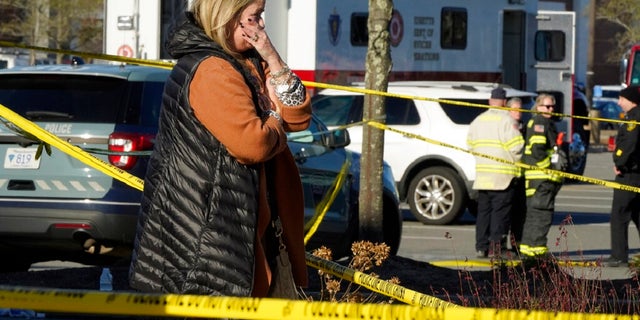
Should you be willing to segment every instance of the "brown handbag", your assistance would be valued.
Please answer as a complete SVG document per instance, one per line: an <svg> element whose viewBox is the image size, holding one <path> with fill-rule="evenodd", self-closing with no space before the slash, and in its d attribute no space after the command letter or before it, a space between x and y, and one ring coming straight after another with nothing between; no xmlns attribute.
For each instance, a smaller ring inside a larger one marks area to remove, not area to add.
<svg viewBox="0 0 640 320"><path fill-rule="evenodd" d="M293 277L292 268L286 247L282 238L282 226L279 217L277 217L271 221L275 232L275 236L278 240L279 245L278 248L278 253L276 257L276 262L272 271L272 280L268 295L269 297L276 298L280 298L294 300L299 298L297 288Z"/></svg>

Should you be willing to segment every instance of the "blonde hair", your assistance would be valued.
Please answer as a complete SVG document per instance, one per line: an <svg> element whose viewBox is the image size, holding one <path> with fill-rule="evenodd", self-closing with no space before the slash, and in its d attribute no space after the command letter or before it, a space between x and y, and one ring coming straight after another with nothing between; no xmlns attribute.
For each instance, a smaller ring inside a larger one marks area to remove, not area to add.
<svg viewBox="0 0 640 320"><path fill-rule="evenodd" d="M190 9L194 16L197 24L202 27L206 35L221 46L225 52L235 56L240 54L233 51L232 47L233 35L234 30L238 23L242 12L246 7L257 0L193 0L191 4Z"/></svg>
<svg viewBox="0 0 640 320"><path fill-rule="evenodd" d="M544 99L551 99L553 105L554 104L556 103L556 100L554 96L550 94L542 93L543 94L538 95L536 99L535 104L536 107L541 105L542 104L543 104Z"/></svg>

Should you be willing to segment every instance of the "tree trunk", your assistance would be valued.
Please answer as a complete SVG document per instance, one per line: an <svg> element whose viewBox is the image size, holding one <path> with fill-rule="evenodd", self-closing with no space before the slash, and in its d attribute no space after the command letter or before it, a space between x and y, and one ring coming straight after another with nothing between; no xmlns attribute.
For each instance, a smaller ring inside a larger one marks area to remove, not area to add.
<svg viewBox="0 0 640 320"><path fill-rule="evenodd" d="M359 210L361 240L365 239L375 242L383 242L383 223L382 180L384 131L370 126L365 125L363 129L363 138L360 179ZM392 13L393 5L391 0L369 0L368 34L369 36L366 63L365 85L367 89L382 91L386 91L388 84L388 76L391 69L391 63L388 26ZM385 116L385 97L377 95L370 95L366 94L364 101L363 119L374 119L380 122L384 122Z"/></svg>

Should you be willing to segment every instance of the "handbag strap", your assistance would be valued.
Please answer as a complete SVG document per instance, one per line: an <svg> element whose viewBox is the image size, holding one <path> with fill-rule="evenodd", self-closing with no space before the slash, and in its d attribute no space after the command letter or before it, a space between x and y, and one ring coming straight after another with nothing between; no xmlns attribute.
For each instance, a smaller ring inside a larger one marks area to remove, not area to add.
<svg viewBox="0 0 640 320"><path fill-rule="evenodd" d="M281 222L279 217L276 215L275 219L272 219L272 225L275 232L275 236L277 237L279 244L279 250L284 250L286 249L286 245L284 243L282 236L283 231Z"/></svg>
<svg viewBox="0 0 640 320"><path fill-rule="evenodd" d="M271 191L275 189L274 181L275 175L274 168L273 159L269 159L271 160L266 161L264 165L266 171L265 176L267 180L267 201L270 209L271 219L271 225L274 231L275 236L278 240L279 244L279 250L286 249L282 236L283 232L282 224L278 214L277 205L275 198L271 195Z"/></svg>

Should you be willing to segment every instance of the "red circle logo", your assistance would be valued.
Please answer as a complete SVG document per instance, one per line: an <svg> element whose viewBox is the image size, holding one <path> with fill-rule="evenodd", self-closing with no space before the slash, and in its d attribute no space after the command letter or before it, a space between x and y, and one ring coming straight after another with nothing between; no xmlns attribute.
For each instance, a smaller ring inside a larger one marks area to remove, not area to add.
<svg viewBox="0 0 640 320"><path fill-rule="evenodd" d="M133 49L128 45L125 44L125 45L120 46L117 51L117 55L131 58L135 55L134 54Z"/></svg>
<svg viewBox="0 0 640 320"><path fill-rule="evenodd" d="M398 10L393 10L392 16L390 22L389 28L390 36L390 42L393 47L397 47L400 43L402 41L404 29L403 19Z"/></svg>

